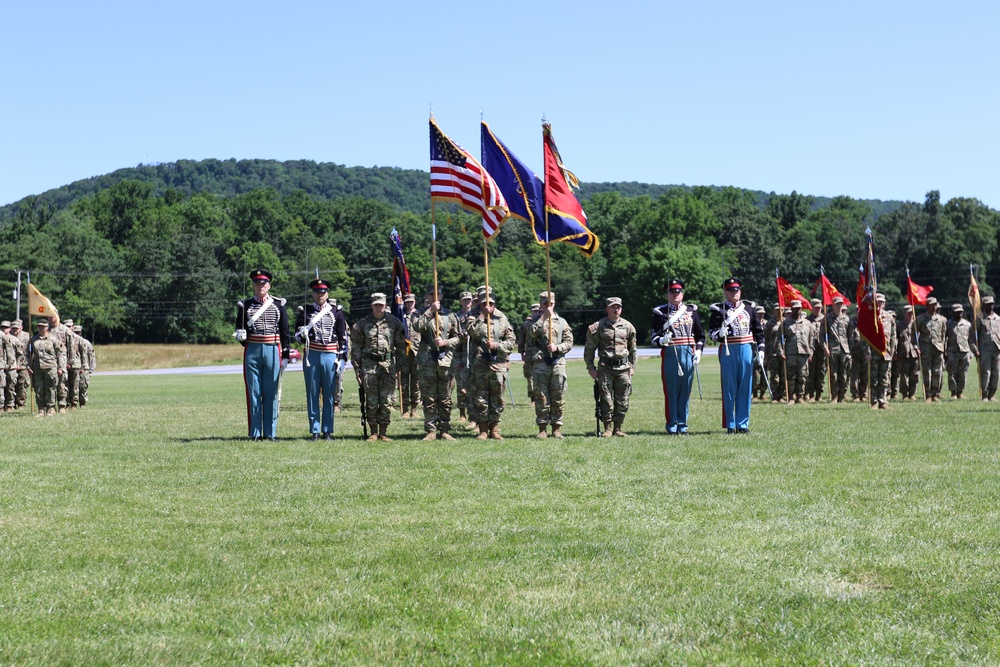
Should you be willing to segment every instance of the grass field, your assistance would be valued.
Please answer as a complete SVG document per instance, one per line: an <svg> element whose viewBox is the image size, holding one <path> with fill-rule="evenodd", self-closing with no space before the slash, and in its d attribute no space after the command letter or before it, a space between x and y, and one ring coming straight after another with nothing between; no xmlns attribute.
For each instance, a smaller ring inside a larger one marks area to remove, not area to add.
<svg viewBox="0 0 1000 667"><path fill-rule="evenodd" d="M100 345L95 350L99 371L113 371L137 369L154 369L237 364L242 362L242 348L234 342L230 344L200 345L186 345L182 344L170 345L126 344Z"/></svg>
<svg viewBox="0 0 1000 667"><path fill-rule="evenodd" d="M422 442L418 420L393 420L391 444L361 443L356 393L348 392L334 443L307 442L302 380L296 373L285 386L278 444L247 442L241 376L95 377L88 409L55 418L0 416L0 664L852 664L1000 664L1000 464L997 453L998 407L981 402L899 404L880 414L857 404L796 406L754 405L749 436L721 434L717 362L708 357L701 376L706 400L693 402L692 438L664 437L657 361L641 360L625 439L594 438L591 384L580 363L571 364L566 441L537 441L518 366L512 372L518 406L504 414L505 441Z"/></svg>

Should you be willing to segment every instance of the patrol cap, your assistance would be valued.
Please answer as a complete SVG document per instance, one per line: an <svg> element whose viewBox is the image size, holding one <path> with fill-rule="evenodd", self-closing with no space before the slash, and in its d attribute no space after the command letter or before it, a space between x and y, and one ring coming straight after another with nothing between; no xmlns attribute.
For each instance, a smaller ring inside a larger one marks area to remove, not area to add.
<svg viewBox="0 0 1000 667"><path fill-rule="evenodd" d="M73 328L72 327L74 323L72 319L68 318L63 321L64 325L69 328Z"/></svg>
<svg viewBox="0 0 1000 667"><path fill-rule="evenodd" d="M773 305L773 310L782 309L783 307L779 302L775 302Z"/></svg>
<svg viewBox="0 0 1000 667"><path fill-rule="evenodd" d="M606 307L617 306L621 307L622 303L621 298L617 297L611 297L606 299Z"/></svg>
<svg viewBox="0 0 1000 667"><path fill-rule="evenodd" d="M731 277L723 281L722 285L723 289L729 289L735 287L742 288L742 283L739 279L734 277Z"/></svg>
<svg viewBox="0 0 1000 667"><path fill-rule="evenodd" d="M554 301L554 293L548 291L539 293L539 303L542 305L547 304Z"/></svg>
<svg viewBox="0 0 1000 667"><path fill-rule="evenodd" d="M755 313L766 313L766 309L762 306L757 306L755 309Z"/></svg>
<svg viewBox="0 0 1000 667"><path fill-rule="evenodd" d="M928 306L937 305L939 304L938 300L934 297L928 297L926 301L926 305Z"/></svg>
<svg viewBox="0 0 1000 667"><path fill-rule="evenodd" d="M257 282L270 282L272 279L272 275L269 271L262 269L256 269L249 274L252 281Z"/></svg>
<svg viewBox="0 0 1000 667"><path fill-rule="evenodd" d="M18 319L16 319L11 322L11 327L14 328L20 328L23 324L22 320Z"/></svg>
<svg viewBox="0 0 1000 667"><path fill-rule="evenodd" d="M964 312L964 308L961 303L956 303L952 305L952 311L955 312Z"/></svg>
<svg viewBox="0 0 1000 667"><path fill-rule="evenodd" d="M323 290L329 291L331 287L330 283L326 280L317 278L309 283L309 287L314 291Z"/></svg>
<svg viewBox="0 0 1000 667"><path fill-rule="evenodd" d="M876 301L884 303L886 302L886 298L884 294L882 293L877 293L876 296ZM936 304L936 299L935 302Z"/></svg>
<svg viewBox="0 0 1000 667"><path fill-rule="evenodd" d="M801 308L802 304L801 300L797 299L792 299L789 304L791 308Z"/></svg>
<svg viewBox="0 0 1000 667"><path fill-rule="evenodd" d="M407 293L404 297L403 301L405 302L403 303L410 302L415 302L416 300L415 295L412 293Z"/></svg>
<svg viewBox="0 0 1000 667"><path fill-rule="evenodd" d="M433 284L426 286L425 292L425 296L435 296L435 289ZM439 296L443 294L443 289L439 286L437 290L437 295Z"/></svg>
<svg viewBox="0 0 1000 667"><path fill-rule="evenodd" d="M535 311L537 311L541 309L541 307L539 303L534 303L530 305L530 310Z"/></svg>
<svg viewBox="0 0 1000 667"><path fill-rule="evenodd" d="M480 303L483 304L492 303L496 303L495 297L491 294L483 293L480 297Z"/></svg>
<svg viewBox="0 0 1000 667"><path fill-rule="evenodd" d="M909 313L913 312L913 306L908 304L903 307L904 314L905 313Z"/></svg>
<svg viewBox="0 0 1000 667"><path fill-rule="evenodd" d="M4 320L0 323L0 327L7 328L9 328L11 325L10 321Z"/></svg>
<svg viewBox="0 0 1000 667"><path fill-rule="evenodd" d="M664 292L674 289L684 290L685 286L684 282L679 279L669 279L664 285Z"/></svg>
<svg viewBox="0 0 1000 667"><path fill-rule="evenodd" d="M74 325L73 328L74 333L82 333L83 329L81 325Z"/></svg>
<svg viewBox="0 0 1000 667"><path fill-rule="evenodd" d="M47 328L49 327L49 323L47 319L45 318L39 318L36 323L36 327L43 327Z"/></svg>
<svg viewBox="0 0 1000 667"><path fill-rule="evenodd" d="M991 296L987 296L983 297L982 302L983 305L993 305L995 302L994 297L990 295Z"/></svg>
<svg viewBox="0 0 1000 667"><path fill-rule="evenodd" d="M833 299L833 303L836 304L843 304L845 299L841 296L835 296Z"/></svg>
<svg viewBox="0 0 1000 667"><path fill-rule="evenodd" d="M791 308L787 307L784 307L782 311L782 314L785 315L790 315L791 313Z"/></svg>
<svg viewBox="0 0 1000 667"><path fill-rule="evenodd" d="M380 292L376 292L371 295L371 305L381 304L384 305L386 304L386 295Z"/></svg>
<svg viewBox="0 0 1000 667"><path fill-rule="evenodd" d="M812 299L810 302L813 307L816 308L821 308L822 306L822 301L819 299Z"/></svg>
<svg viewBox="0 0 1000 667"><path fill-rule="evenodd" d="M464 291L460 293L460 300L469 299L471 300L473 297L472 293L468 291Z"/></svg>

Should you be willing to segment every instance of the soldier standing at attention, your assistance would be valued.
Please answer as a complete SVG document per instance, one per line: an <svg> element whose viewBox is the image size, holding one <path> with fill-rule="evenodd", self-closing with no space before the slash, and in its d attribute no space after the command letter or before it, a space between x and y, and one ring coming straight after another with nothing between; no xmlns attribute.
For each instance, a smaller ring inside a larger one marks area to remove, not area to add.
<svg viewBox="0 0 1000 667"><path fill-rule="evenodd" d="M537 438L547 438L547 427L551 426L551 436L560 440L564 437L561 431L567 382L565 356L573 347L573 336L569 323L554 312L555 301L553 293L543 292L540 296L540 317L530 329L527 335L526 350L533 363L533 379L535 390L535 401L536 423L539 428Z"/></svg>
<svg viewBox="0 0 1000 667"><path fill-rule="evenodd" d="M903 401L913 401L919 381L919 348L917 344L916 331L914 324L913 306L908 304L903 307L904 315L904 321L897 329L897 336L896 353L894 359L894 365L898 366L899 388L899 395Z"/></svg>
<svg viewBox="0 0 1000 667"><path fill-rule="evenodd" d="M540 316L540 304L535 303L530 306L530 314L519 327L516 336L517 349L522 358L523 366L523 374L526 380L528 400L530 406L534 406L535 403L533 381L532 377L533 369L533 364L526 353L526 341L528 332Z"/></svg>
<svg viewBox="0 0 1000 667"><path fill-rule="evenodd" d="M869 345L869 351L871 367L871 380L872 384L870 400L871 409L887 409L887 392L890 379L891 363L895 350L897 336L895 318L892 312L884 309L886 298L879 292L876 297L878 316L885 332L886 348L884 353L880 352Z"/></svg>
<svg viewBox="0 0 1000 667"><path fill-rule="evenodd" d="M514 331L505 315L495 308L495 301L492 294L484 291L480 302L481 316L473 320L469 325L470 354L473 360L473 371L471 385L470 420L478 425L479 433L476 439L503 439L499 430L499 423L505 407L504 393L508 359L516 344Z"/></svg>
<svg viewBox="0 0 1000 667"><path fill-rule="evenodd" d="M400 360L399 371L401 390L400 404L401 416L415 417L417 406L420 400L416 355L420 344L420 334L414 329L419 313L415 307L415 295L411 293L404 296L404 315L409 342L404 357Z"/></svg>
<svg viewBox="0 0 1000 667"><path fill-rule="evenodd" d="M704 346L705 337L696 305L683 303L685 285L681 279L670 279L664 285L667 302L654 308L651 329L651 342L660 348L661 366L661 378L664 394L665 429L668 435L686 435L688 430L688 419L692 386L694 379L694 366L699 363Z"/></svg>
<svg viewBox="0 0 1000 667"><path fill-rule="evenodd" d="M460 340L453 355L453 373L456 379L456 397L459 410L459 423L464 423L467 417L468 387L471 374L467 328L470 321L472 300L473 296L471 292L465 291L460 294L460 310L455 314L458 325Z"/></svg>
<svg viewBox="0 0 1000 667"><path fill-rule="evenodd" d="M786 361L789 386L789 403L801 404L803 398L809 371L809 366L814 350L814 331L812 323L807 320L801 309L802 304L800 300L795 299L790 302L791 310L791 315L783 321L783 333L785 341L783 357Z"/></svg>
<svg viewBox="0 0 1000 667"><path fill-rule="evenodd" d="M247 400L248 434L252 441L260 441L265 438L271 441L277 441L276 433L279 409L278 391L281 375L289 362L290 354L289 324L284 299L271 297L269 293L272 277L269 271L258 269L250 273L254 292L254 296L239 302L237 315L239 324L234 336L244 347L244 376Z"/></svg>
<svg viewBox="0 0 1000 667"><path fill-rule="evenodd" d="M957 303L952 305L953 319L948 323L946 348L947 354L947 368L949 389L953 400L961 400L965 389L972 351L975 346L974 332L971 323L963 317L964 309L962 305Z"/></svg>
<svg viewBox="0 0 1000 667"><path fill-rule="evenodd" d="M725 300L714 304L710 308L709 336L720 344L719 354L722 388L723 412L723 425L729 433L749 433L751 398L752 364L763 362L764 334L758 320L751 314L756 307L754 302L741 299L741 281L736 278L729 278L723 282Z"/></svg>
<svg viewBox="0 0 1000 667"><path fill-rule="evenodd" d="M307 343L307 351L303 366L307 403L307 417L312 441L319 440L321 436L326 440L332 439L339 370L340 353L347 349L347 327L343 314L329 300L330 282L317 278L309 283L314 303L298 308L295 339L301 343Z"/></svg>
<svg viewBox="0 0 1000 667"><path fill-rule="evenodd" d="M88 393L91 374L96 370L96 359L94 349L92 343L82 336L82 327L79 325L74 325L73 330L75 339L78 343L78 352L81 362L81 366L78 385L78 406L82 408L87 404L89 398Z"/></svg>
<svg viewBox="0 0 1000 667"><path fill-rule="evenodd" d="M434 441L439 435L442 440L450 441L455 439L450 433L451 428L452 394L454 375L452 371L453 357L460 341L459 326L454 312L442 306L440 293L435 297L433 286L428 293L429 305L415 321L415 328L421 341L417 353L418 375L422 400L425 436L423 440Z"/></svg>
<svg viewBox="0 0 1000 667"><path fill-rule="evenodd" d="M851 388L852 402L864 402L867 396L868 388L868 346L858 330L857 313L851 319L849 331L849 339L851 347Z"/></svg>
<svg viewBox="0 0 1000 667"><path fill-rule="evenodd" d="M371 297L371 312L354 325L351 330L351 359L358 383L365 388L365 409L371 435L367 441L391 441L386 433L390 420L390 409L396 385L396 363L406 355L406 340L403 325L396 317L386 315L386 294L374 292Z"/></svg>
<svg viewBox="0 0 1000 667"><path fill-rule="evenodd" d="M79 403L78 395L80 374L82 369L82 364L79 353L81 349L75 333L77 328L72 319L67 318L64 323L67 330L66 346L67 352L66 395L66 408L75 409Z"/></svg>
<svg viewBox="0 0 1000 667"><path fill-rule="evenodd" d="M636 358L636 330L632 324L620 316L623 308L619 297L606 298L606 317L588 327L584 356L589 375L598 381L604 430L601 437L625 437L622 427L628 409ZM596 368L594 361L595 351L598 361Z"/></svg>
<svg viewBox="0 0 1000 667"><path fill-rule="evenodd" d="M978 346L974 351L975 356L979 359L981 380L981 397L983 401L994 401L1000 377L1000 335L1000 315L994 312L995 300L994 296L984 296L982 300L983 313L977 325Z"/></svg>
<svg viewBox="0 0 1000 667"><path fill-rule="evenodd" d="M766 331L766 309L762 306L758 305L755 309L755 316L758 320L761 326L765 331L765 362L763 366L756 364L753 367L753 388L752 393L754 398L762 401L767 394L767 383L764 376L766 372L767 360Z"/></svg>
<svg viewBox="0 0 1000 667"><path fill-rule="evenodd" d="M783 318L782 308L779 303L775 303L773 308L772 315L764 324L765 338L765 361L773 394L772 401L784 401L785 394L784 369L784 362L781 355L782 351L782 345L781 330Z"/></svg>
<svg viewBox="0 0 1000 667"><path fill-rule="evenodd" d="M943 382L943 366L947 335L947 320L938 311L938 300L934 297L929 297L926 303L927 311L918 317L916 322L920 352L923 380L927 396L925 402L940 402L940 394Z"/></svg>
<svg viewBox="0 0 1000 667"><path fill-rule="evenodd" d="M839 403L844 402L850 383L851 361L850 346L848 333L850 320L845 313L844 300L840 295L833 298L832 308L827 314L825 329L828 333L831 381L833 386L831 400Z"/></svg>
<svg viewBox="0 0 1000 667"><path fill-rule="evenodd" d="M28 349L30 338L29 334L22 330L22 322L19 318L11 322L11 328L9 334L15 350L15 365L16 377L15 400L14 409L20 409L26 407L31 383L29 370Z"/></svg>
<svg viewBox="0 0 1000 667"><path fill-rule="evenodd" d="M29 341L29 353L32 382L38 408L37 416L52 416L56 414L59 378L65 374L66 364L66 352L60 340L50 333L49 321L45 318L38 318L36 335Z"/></svg>
<svg viewBox="0 0 1000 667"><path fill-rule="evenodd" d="M49 335L55 338L59 341L68 362L69 360L68 356L74 353L70 351L70 345L72 337L72 330L67 327L65 323L61 323L59 315L55 314L49 318L50 322ZM58 410L61 414L66 412L68 389L68 372L62 372L57 379L57 398ZM67 321L72 325L72 319Z"/></svg>
<svg viewBox="0 0 1000 667"><path fill-rule="evenodd" d="M9 334L10 322L6 320L0 322L0 411L9 411L8 402L12 407L16 381L14 370L15 362L15 353L12 338Z"/></svg>
<svg viewBox="0 0 1000 667"><path fill-rule="evenodd" d="M811 357L805 391L806 399L811 398L816 402L820 401L823 393L827 370L826 363L826 331L824 325L825 321L822 310L823 302L818 299L812 299L810 303L812 310L810 314L806 319L813 325L813 340Z"/></svg>

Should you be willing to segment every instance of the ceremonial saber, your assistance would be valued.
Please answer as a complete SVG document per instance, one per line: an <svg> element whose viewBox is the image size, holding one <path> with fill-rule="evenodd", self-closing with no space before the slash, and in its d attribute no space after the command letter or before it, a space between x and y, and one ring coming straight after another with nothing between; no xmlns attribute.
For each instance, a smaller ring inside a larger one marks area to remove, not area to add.
<svg viewBox="0 0 1000 667"><path fill-rule="evenodd" d="M700 378L700 373L698 369L698 364L695 364L694 368L699 392L699 400L703 400L702 388Z"/></svg>

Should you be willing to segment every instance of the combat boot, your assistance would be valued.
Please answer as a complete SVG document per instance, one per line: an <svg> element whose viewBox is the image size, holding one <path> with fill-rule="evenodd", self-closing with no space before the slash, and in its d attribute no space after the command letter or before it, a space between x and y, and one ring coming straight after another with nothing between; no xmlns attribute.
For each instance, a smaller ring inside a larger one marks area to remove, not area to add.
<svg viewBox="0 0 1000 667"><path fill-rule="evenodd" d="M622 421L614 421L614 428L613 435L617 437L625 437L626 435L622 430Z"/></svg>
<svg viewBox="0 0 1000 667"><path fill-rule="evenodd" d="M479 440L484 440L488 438L487 424L483 423L478 425L479 433L475 438Z"/></svg>
<svg viewBox="0 0 1000 667"><path fill-rule="evenodd" d="M430 431L421 439L424 441L435 441L437 438L437 432L435 431Z"/></svg>
<svg viewBox="0 0 1000 667"><path fill-rule="evenodd" d="M546 425L542 424L543 425L539 425L539 431L536 436L536 438L541 439L546 439L548 436L547 429Z"/></svg>
<svg viewBox="0 0 1000 667"><path fill-rule="evenodd" d="M468 424L465 428L470 431L475 431L479 430L479 426L477 424L474 420L470 419Z"/></svg>
<svg viewBox="0 0 1000 667"><path fill-rule="evenodd" d="M386 435L387 428L388 424L379 424L378 426L379 430L378 435L378 440L384 442L390 442L393 440Z"/></svg>
<svg viewBox="0 0 1000 667"><path fill-rule="evenodd" d="M556 439L563 439L564 435L561 432L561 425L552 425L552 437Z"/></svg>
<svg viewBox="0 0 1000 667"><path fill-rule="evenodd" d="M370 436L365 440L368 442L376 442L378 439L378 429L377 425L373 422L369 422L369 430Z"/></svg>
<svg viewBox="0 0 1000 667"><path fill-rule="evenodd" d="M489 425L489 438L497 440L504 440L499 430L499 423L493 423Z"/></svg>
<svg viewBox="0 0 1000 667"><path fill-rule="evenodd" d="M600 436L603 438L610 438L613 434L612 426L610 422L604 422L604 429Z"/></svg>
<svg viewBox="0 0 1000 667"><path fill-rule="evenodd" d="M441 433L440 431L440 438L445 441L454 441L455 439L450 433L446 431L442 431Z"/></svg>

